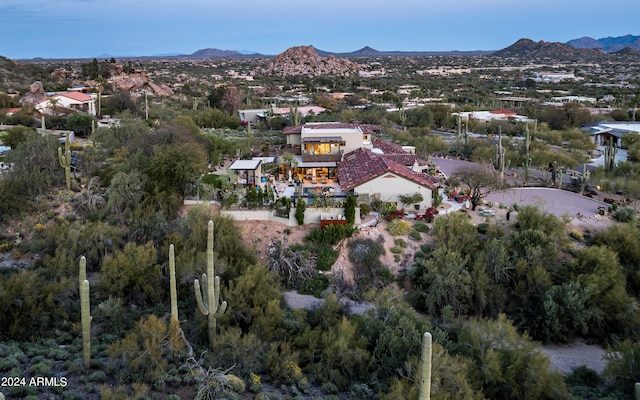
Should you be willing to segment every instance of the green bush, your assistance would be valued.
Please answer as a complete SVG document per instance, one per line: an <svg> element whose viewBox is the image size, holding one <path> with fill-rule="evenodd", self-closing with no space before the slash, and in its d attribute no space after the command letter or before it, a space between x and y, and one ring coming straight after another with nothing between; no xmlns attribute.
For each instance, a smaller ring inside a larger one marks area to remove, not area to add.
<svg viewBox="0 0 640 400"><path fill-rule="evenodd" d="M138 304L154 304L162 295L161 275L153 242L149 242L141 247L131 242L126 245L122 251L106 256L103 261L101 281L107 293Z"/></svg>
<svg viewBox="0 0 640 400"><path fill-rule="evenodd" d="M317 251L317 261L316 259L317 268L321 271L329 271L338 258L339 254L338 251L334 250L331 246L325 245L321 245Z"/></svg>
<svg viewBox="0 0 640 400"><path fill-rule="evenodd" d="M362 203L359 205L360 209L360 214L361 218L367 215L371 212L371 207L366 203Z"/></svg>
<svg viewBox="0 0 640 400"><path fill-rule="evenodd" d="M411 224L404 220L399 219L395 219L388 223L387 229L391 235L395 236L408 235L412 228Z"/></svg>
<svg viewBox="0 0 640 400"><path fill-rule="evenodd" d="M420 221L416 221L413 226L413 230L414 229L419 232L424 233L429 232L429 226L425 223Z"/></svg>
<svg viewBox="0 0 640 400"><path fill-rule="evenodd" d="M317 274L312 278L305 281L301 286L299 290L300 294L305 294L312 295L318 298L322 298L322 293L329 285L329 280L327 276L321 274Z"/></svg>
<svg viewBox="0 0 640 400"><path fill-rule="evenodd" d="M404 248L407 246L407 242L403 239L402 238L398 238L394 240L394 244L399 247Z"/></svg>
<svg viewBox="0 0 640 400"><path fill-rule="evenodd" d="M616 211L614 217L616 221L621 222L630 222L634 219L636 214L636 210L632 208L624 207L625 208L621 208Z"/></svg>
<svg viewBox="0 0 640 400"><path fill-rule="evenodd" d="M351 225L327 225L322 229L318 227L312 228L304 239L306 241L318 244L336 245L339 241L352 236L356 229Z"/></svg>
<svg viewBox="0 0 640 400"><path fill-rule="evenodd" d="M304 223L304 219L306 206L306 202L301 198L299 198L296 205L295 216L296 222L297 220L298 225L303 225Z"/></svg>
<svg viewBox="0 0 640 400"><path fill-rule="evenodd" d="M409 233L409 238L415 241L420 241L422 238L420 232L414 229Z"/></svg>
<svg viewBox="0 0 640 400"><path fill-rule="evenodd" d="M400 254L404 253L404 249L402 247L396 246L394 246L390 248L390 251L395 254Z"/></svg>

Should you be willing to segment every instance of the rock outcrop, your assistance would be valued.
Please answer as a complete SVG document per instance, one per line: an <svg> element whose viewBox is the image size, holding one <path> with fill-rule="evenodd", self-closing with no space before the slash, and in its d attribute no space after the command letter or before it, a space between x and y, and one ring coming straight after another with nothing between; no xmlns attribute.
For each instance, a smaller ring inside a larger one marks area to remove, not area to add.
<svg viewBox="0 0 640 400"><path fill-rule="evenodd" d="M34 81L29 87L29 92L23 97L18 101L22 104L29 106L34 106L47 98L43 85L41 81Z"/></svg>
<svg viewBox="0 0 640 400"><path fill-rule="evenodd" d="M360 68L358 64L344 58L338 58L332 55L325 57L319 56L316 50L313 46L299 46L290 48L284 52L276 56L273 62L265 69L259 72L265 75L286 76L297 76L301 75L313 77L327 75L337 75L344 76L357 74Z"/></svg>

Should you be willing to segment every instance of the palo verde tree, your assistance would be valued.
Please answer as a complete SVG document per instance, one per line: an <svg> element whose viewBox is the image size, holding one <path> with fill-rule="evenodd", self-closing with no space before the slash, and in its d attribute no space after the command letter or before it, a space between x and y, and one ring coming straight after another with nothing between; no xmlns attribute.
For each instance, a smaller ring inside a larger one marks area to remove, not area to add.
<svg viewBox="0 0 640 400"><path fill-rule="evenodd" d="M475 210L476 208L488 194L499 189L501 187L499 178L496 172L491 170L485 166L478 168L468 168L462 169L451 175L464 186L465 186L469 193L469 198L472 205L472 210Z"/></svg>

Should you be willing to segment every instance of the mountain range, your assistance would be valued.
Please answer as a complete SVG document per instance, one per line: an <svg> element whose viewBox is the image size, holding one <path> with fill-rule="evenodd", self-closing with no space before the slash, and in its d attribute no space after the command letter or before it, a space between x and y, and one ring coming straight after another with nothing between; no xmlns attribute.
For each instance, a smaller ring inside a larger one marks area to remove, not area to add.
<svg viewBox="0 0 640 400"><path fill-rule="evenodd" d="M324 57L331 55L338 57L366 57L389 56L471 56L492 55L500 57L522 57L553 58L567 56L571 58L580 57L589 57L603 53L615 53L627 48L640 51L640 36L626 35L625 36L596 39L585 37L571 40L565 43L557 42L547 42L543 41L535 42L529 39L521 39L509 47L499 50L455 51L380 51L367 46L352 52L340 53L322 50L314 48L318 55ZM210 48L200 50L188 55L176 55L180 57L264 57L268 55L256 53L240 52L233 50L221 50ZM622 54L635 54L634 51L625 50Z"/></svg>
<svg viewBox="0 0 640 400"><path fill-rule="evenodd" d="M586 49L602 49L603 51L608 53L617 52L625 48L630 48L640 50L640 36L628 35L617 37L609 37L598 39L594 39L590 37L584 37L568 41L567 44L575 48Z"/></svg>

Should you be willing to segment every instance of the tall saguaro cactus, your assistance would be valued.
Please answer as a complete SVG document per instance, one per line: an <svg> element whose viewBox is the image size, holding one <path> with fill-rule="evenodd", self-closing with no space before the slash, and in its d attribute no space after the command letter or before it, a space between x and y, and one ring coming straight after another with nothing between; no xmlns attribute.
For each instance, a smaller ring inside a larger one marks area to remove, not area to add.
<svg viewBox="0 0 640 400"><path fill-rule="evenodd" d="M70 176L71 158L71 154L69 140L69 135L67 132L65 142L65 150L63 155L62 148L58 147L58 151L59 161L60 165L64 168L66 181L67 190L71 191L70 186Z"/></svg>
<svg viewBox="0 0 640 400"><path fill-rule="evenodd" d="M431 380L432 358L432 336L428 331L423 334L422 342L420 380L419 400L430 400Z"/></svg>
<svg viewBox="0 0 640 400"><path fill-rule="evenodd" d="M214 344L216 335L216 326L217 318L225 313L227 306L226 300L219 304L220 290L220 277L214 275L214 260L213 245L214 239L213 234L214 226L213 221L209 221L208 226L207 261L207 273L202 275L203 287L202 293L200 288L200 284L198 280L194 280L194 288L198 307L201 313L208 317L208 325L209 347L212 348ZM203 291L206 295L206 304L203 300Z"/></svg>
<svg viewBox="0 0 640 400"><path fill-rule="evenodd" d="M506 150L502 144L502 137L501 128L499 125L498 138L498 144L496 144L496 147L493 162L494 168L498 171L501 184L505 183L504 182L504 176L505 170L509 168L510 164L510 160L506 160Z"/></svg>
<svg viewBox="0 0 640 400"><path fill-rule="evenodd" d="M81 324L82 334L83 354L83 358L85 369L90 366L91 343L90 339L91 329L91 322L92 318L90 314L90 300L89 296L90 292L90 286L89 282L86 278L86 260L84 256L80 259L80 267L79 276L81 281L80 286L81 312Z"/></svg>
<svg viewBox="0 0 640 400"><path fill-rule="evenodd" d="M175 263L174 245L171 243L169 250L169 259L170 281L170 290L171 312L171 320L179 321L178 317L177 296L176 280Z"/></svg>
<svg viewBox="0 0 640 400"><path fill-rule="evenodd" d="M529 129L527 124L525 130L524 156L525 156L523 164L524 172L524 182L525 186L528 185L529 178L530 176L529 169L531 165L530 149L530 145L531 141Z"/></svg>
<svg viewBox="0 0 640 400"><path fill-rule="evenodd" d="M583 164L583 169L582 173L578 176L578 180L580 184L580 194L583 194L586 188L586 186L590 176L590 172L587 169L587 168L586 164Z"/></svg>
<svg viewBox="0 0 640 400"><path fill-rule="evenodd" d="M604 154L605 160L605 171L612 171L615 166L615 158L617 154L617 148L613 142L613 138L609 138L606 145Z"/></svg>

